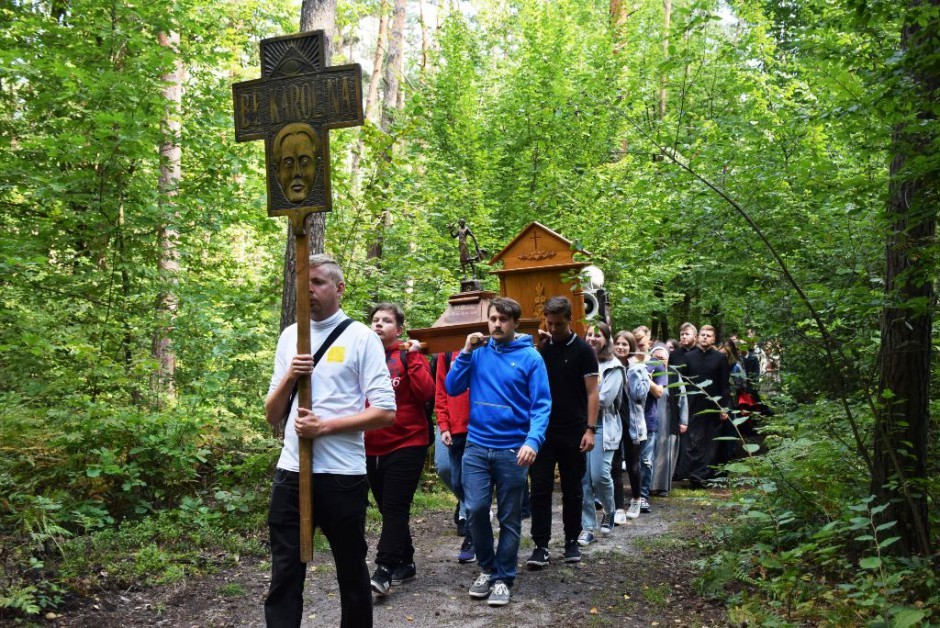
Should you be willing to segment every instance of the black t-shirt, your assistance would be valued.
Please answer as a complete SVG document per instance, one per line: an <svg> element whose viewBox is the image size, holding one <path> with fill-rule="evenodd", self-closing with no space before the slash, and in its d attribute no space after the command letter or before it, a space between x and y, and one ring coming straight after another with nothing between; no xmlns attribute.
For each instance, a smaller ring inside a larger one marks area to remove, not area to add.
<svg viewBox="0 0 940 628"><path fill-rule="evenodd" d="M573 332L567 342L555 343L550 340L541 345L539 350L546 364L552 399L552 408L547 432L554 434L569 434L580 437L586 429L587 419L587 390L584 377L599 375L599 367L595 352L587 343Z"/></svg>

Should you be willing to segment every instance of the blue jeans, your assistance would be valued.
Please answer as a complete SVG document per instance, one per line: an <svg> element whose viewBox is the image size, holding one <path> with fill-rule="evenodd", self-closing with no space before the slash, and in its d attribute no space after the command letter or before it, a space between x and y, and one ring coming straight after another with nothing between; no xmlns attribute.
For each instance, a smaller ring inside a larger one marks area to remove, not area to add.
<svg viewBox="0 0 940 628"><path fill-rule="evenodd" d="M455 466L453 463L454 456L452 451L453 445L450 447L445 446L441 440L440 428L435 425L435 441L434 456L435 468L439 476L446 486L454 493L458 500L459 506L459 518L463 520L467 518L465 505L462 498L462 488L460 485L460 467L459 463Z"/></svg>
<svg viewBox="0 0 940 628"><path fill-rule="evenodd" d="M650 432L647 439L643 444L640 461L641 473L641 481L640 496L645 499L649 499L653 476L653 471L654 459L657 436L657 432Z"/></svg>
<svg viewBox="0 0 940 628"><path fill-rule="evenodd" d="M611 472L611 464L614 456L615 450L603 451L603 432L599 427L595 436L595 447L586 456L586 470L582 479L582 489L583 493L581 513L581 523L583 530L591 531L597 528L597 522L595 504L595 497L602 505L606 514L614 513L614 487Z"/></svg>
<svg viewBox="0 0 940 628"><path fill-rule="evenodd" d="M469 526L474 544L477 560L483 572L489 572L491 582L499 579L511 586L517 574L518 551L521 537L521 515L523 491L526 483L527 467L519 466L517 462L518 449L490 449L468 442L463 455L462 479ZM494 485L497 498L497 515L500 525L498 544L494 553L493 532L489 517Z"/></svg>
<svg viewBox="0 0 940 628"><path fill-rule="evenodd" d="M449 452L449 448L442 443L441 438L440 428L435 425L435 440L434 457L435 469L440 478L449 489L453 490L452 471Z"/></svg>

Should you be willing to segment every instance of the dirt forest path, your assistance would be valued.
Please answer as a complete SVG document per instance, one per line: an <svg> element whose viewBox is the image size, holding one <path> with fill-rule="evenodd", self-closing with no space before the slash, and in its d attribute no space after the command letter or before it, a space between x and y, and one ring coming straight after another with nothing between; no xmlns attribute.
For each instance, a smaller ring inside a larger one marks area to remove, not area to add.
<svg viewBox="0 0 940 628"><path fill-rule="evenodd" d="M689 563L697 557L689 541L714 513L714 495L674 496L653 500L653 512L615 529L611 535L584 549L582 562L568 565L561 561L561 515L556 494L550 567L539 571L527 571L524 563L533 546L524 521L519 573L510 605L496 609L467 596L467 589L479 572L476 564L461 565L455 560L459 542L449 512L431 510L413 522L418 578L393 589L387 597L375 601L374 620L376 626L460 626L466 628L489 626L713 626L726 625L726 610L713 602L696 597L692 584L693 571ZM152 626L183 627L263 627L262 603L269 583L268 562L254 557L210 576L154 589L103 594L79 604L46 625L94 628ZM330 553L318 552L306 578L304 628L339 626L339 600Z"/></svg>

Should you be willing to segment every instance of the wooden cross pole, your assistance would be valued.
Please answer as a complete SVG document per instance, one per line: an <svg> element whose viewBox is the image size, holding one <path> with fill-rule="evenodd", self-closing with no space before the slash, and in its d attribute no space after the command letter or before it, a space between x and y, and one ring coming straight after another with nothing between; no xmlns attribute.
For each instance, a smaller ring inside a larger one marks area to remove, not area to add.
<svg viewBox="0 0 940 628"><path fill-rule="evenodd" d="M328 129L363 125L361 67L357 64L327 67L326 38L323 31L311 31L269 39L261 41L261 79L232 84L236 141L265 140L268 216L289 216L296 244L297 354L310 354L310 306L307 287L309 250L305 218L311 213L331 211L331 197ZM300 541L302 562L311 562L313 557L312 478L312 439L300 439L299 448ZM312 405L312 384L309 377L302 377L298 383L298 407L310 409Z"/></svg>

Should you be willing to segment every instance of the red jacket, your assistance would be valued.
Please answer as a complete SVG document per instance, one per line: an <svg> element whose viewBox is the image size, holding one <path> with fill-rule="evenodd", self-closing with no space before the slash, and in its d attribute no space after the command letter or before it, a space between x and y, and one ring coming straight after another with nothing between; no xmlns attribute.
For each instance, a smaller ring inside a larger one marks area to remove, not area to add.
<svg viewBox="0 0 940 628"><path fill-rule="evenodd" d="M406 353L407 371L401 360L401 350L400 343L396 343L391 347L386 349L386 359L396 398L397 409L394 423L390 426L365 432L365 447L367 456L382 456L404 447L429 445L429 432L428 421L424 411L424 404L434 398L434 381L431 374L428 360L418 352Z"/></svg>
<svg viewBox="0 0 940 628"><path fill-rule="evenodd" d="M448 395L445 388L445 379L450 366L459 352L455 351L449 354L441 353L438 358L436 372L435 409L437 417L437 423L441 432L448 431L453 435L467 434L470 408L469 397L469 390L455 397Z"/></svg>

